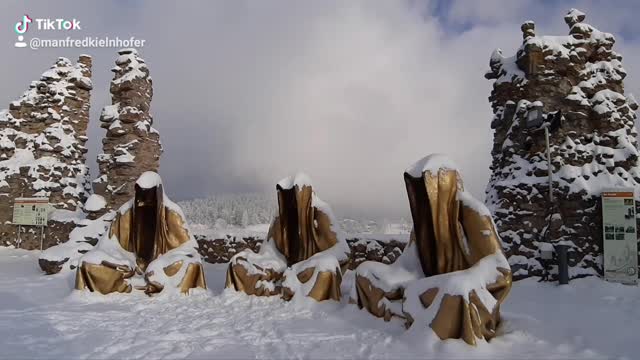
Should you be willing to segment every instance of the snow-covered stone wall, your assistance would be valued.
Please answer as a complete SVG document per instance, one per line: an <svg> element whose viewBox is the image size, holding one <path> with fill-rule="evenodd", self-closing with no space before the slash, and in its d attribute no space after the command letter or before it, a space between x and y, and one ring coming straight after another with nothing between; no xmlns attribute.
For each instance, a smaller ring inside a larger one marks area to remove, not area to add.
<svg viewBox="0 0 640 360"><path fill-rule="evenodd" d="M92 203L104 202L105 206L100 209L93 208L90 213L94 218L119 207L133 196L135 180L143 173L147 171L157 172L162 149L158 132L152 127L153 119L150 113L150 106L153 94L152 81L148 67L135 49L121 49L115 62L116 66L112 69L115 75L111 83L112 104L103 109L100 117L101 127L107 130L106 136L103 140L103 153L98 155L100 176L92 182L95 194L103 197L104 201L94 198Z"/></svg>
<svg viewBox="0 0 640 360"><path fill-rule="evenodd" d="M33 227L22 228L21 244L16 244L18 226L11 225L14 199L18 197L48 197L55 210L45 232L46 246L66 241L74 225L75 211L79 211L87 195L88 185L88 169L86 165L86 134L89 118L91 83L91 57L82 54L76 64L65 58L61 58L36 81L31 82L28 90L17 100L11 103L8 109L0 111L0 233L1 245L18 245L22 248L35 249L40 247L40 230Z"/></svg>
<svg viewBox="0 0 640 360"><path fill-rule="evenodd" d="M495 130L492 154L491 176L487 191L487 204L492 211L516 278L541 274L542 268L538 258L540 243L564 243L570 246L570 272L572 276L602 273L602 241L600 195L603 188L621 186L638 187L640 176L635 124L637 104L633 96L624 93L623 80L627 74L622 66L622 56L613 50L615 39L613 35L598 30L584 22L585 14L573 8L564 18L570 29L568 36L539 36L535 34L535 24L529 20L522 25L523 43L514 56L505 57L498 48L490 58L490 70L485 76L494 81L490 99L494 115L491 127ZM526 127L529 111L540 106L545 114L560 110L564 119L562 126L550 134L555 203L549 203L544 131Z"/></svg>
<svg viewBox="0 0 640 360"><path fill-rule="evenodd" d="M350 259L349 268L353 270L364 261L370 261L381 262L387 264L393 263L401 254L408 241L408 235L404 234L392 235L364 235L362 234L357 237L351 237L347 238L347 242L350 248ZM250 249L257 253L264 240L264 236L243 236L231 235L219 236L195 235L199 247L198 251L205 261L211 263L226 263L236 254L246 249Z"/></svg>

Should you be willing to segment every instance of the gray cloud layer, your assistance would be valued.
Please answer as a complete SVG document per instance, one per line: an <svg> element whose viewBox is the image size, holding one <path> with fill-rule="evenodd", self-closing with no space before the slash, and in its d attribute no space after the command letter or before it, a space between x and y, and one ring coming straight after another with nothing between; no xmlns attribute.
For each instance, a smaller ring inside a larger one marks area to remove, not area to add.
<svg viewBox="0 0 640 360"><path fill-rule="evenodd" d="M569 7L576 6L587 12L587 21L602 30L615 33L629 75L627 90L638 90L639 39L630 36L640 29L632 14L637 14L638 5L619 3L614 9L606 1L556 5L531 1L467 1L447 3L386 1L324 1L104 2L26 2L1 4L0 22L5 30L0 33L0 42L4 48L0 71L0 107L5 107L60 55L75 59L81 52L94 55L94 93L90 137L94 147L89 155L92 166L104 132L97 127L99 110L109 101L108 86L116 49L57 49L33 51L11 47L16 38L11 27L24 12L34 17L75 17L82 21L83 30L70 36L102 35L145 38L148 44L141 52L152 72L155 93L152 110L165 147L161 170L171 194L177 199L204 196L210 193L272 190L276 180L302 169L314 179L318 193L344 215L392 216L407 213L402 171L412 162L431 152L448 153L462 168L468 188L481 199L488 179L491 143L489 94L492 84L483 78L491 51L497 46L512 54L521 41L519 25L528 18L536 21L539 34L566 34L568 30L561 18ZM42 38L67 36L60 34L42 34Z"/></svg>

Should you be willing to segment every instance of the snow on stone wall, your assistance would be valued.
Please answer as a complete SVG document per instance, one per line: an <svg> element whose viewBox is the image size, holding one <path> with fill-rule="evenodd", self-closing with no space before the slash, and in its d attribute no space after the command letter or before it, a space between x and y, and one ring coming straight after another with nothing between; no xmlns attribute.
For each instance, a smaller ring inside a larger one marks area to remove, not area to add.
<svg viewBox="0 0 640 360"><path fill-rule="evenodd" d="M31 82L28 90L17 100L12 102L7 110L0 110L0 199L0 245L16 245L17 227L11 224L14 199L21 196L28 197L39 196L48 197L54 208L72 215L79 211L87 196L88 184L88 168L86 164L86 133L89 117L91 83L91 57L82 54L76 64L65 58L61 58L36 81ZM51 221L45 232L46 246L66 241L69 233L74 227L73 221ZM20 247L30 249L40 248L40 230L32 227L23 228Z"/></svg>
<svg viewBox="0 0 640 360"><path fill-rule="evenodd" d="M360 264L365 261L374 261L389 264L393 263L401 254L408 241L408 234L385 235L379 234L359 234L354 237L350 236L346 239L350 249L350 258L349 269L354 269ZM215 236L210 234L206 235L194 235L199 245L198 251L205 261L211 263L226 263L236 254L246 249L250 249L254 252L258 253L266 235L267 234L221 235Z"/></svg>
<svg viewBox="0 0 640 360"><path fill-rule="evenodd" d="M491 172L486 201L493 214L516 278L541 274L542 267L537 258L539 245L543 242L570 244L570 268L573 276L602 273L602 243L600 193L604 187L626 186L637 187L640 182L640 173L635 123L637 104L631 95L625 95L623 83L626 73L622 65L622 56L613 50L615 36L600 31L583 22L586 15L573 8L564 18L570 29L568 36L539 36L535 34L535 24L529 20L522 25L523 41L515 56L505 58L499 48L490 58L490 71L484 76L495 81L490 99L494 115L491 125L494 131ZM527 129L526 123L529 110L539 105L546 114L560 110L564 118L563 126L550 136L555 204L549 204L544 132Z"/></svg>
<svg viewBox="0 0 640 360"><path fill-rule="evenodd" d="M153 94L152 81L147 65L134 49L123 49L118 52L119 56L115 61L116 65L112 70L115 74L110 87L110 91L112 95L112 104L104 107L100 116L101 127L107 130L106 136L103 141L103 153L98 155L100 175L93 183L94 192L103 197L107 205L91 213L91 217L96 218L107 212L118 208L132 197L134 193L134 183L139 176L146 171L158 171L160 157L162 150L158 131L153 128L153 119L149 111Z"/></svg>

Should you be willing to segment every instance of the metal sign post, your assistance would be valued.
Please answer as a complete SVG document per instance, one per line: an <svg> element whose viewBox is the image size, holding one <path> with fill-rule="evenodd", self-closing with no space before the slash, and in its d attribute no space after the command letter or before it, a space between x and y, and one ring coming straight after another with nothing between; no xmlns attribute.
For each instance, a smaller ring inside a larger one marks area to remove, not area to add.
<svg viewBox="0 0 640 360"><path fill-rule="evenodd" d="M41 239L40 244L40 251L43 251L44 232L44 226L42 225L41 227L40 225L41 231L40 241Z"/></svg>
<svg viewBox="0 0 640 360"><path fill-rule="evenodd" d="M18 226L18 235L17 244L19 248L22 240L21 237L22 226L38 226L41 228L40 235L40 249L43 250L44 234L44 227L47 226L49 207L49 199L42 197L21 197L15 199L13 210L13 224Z"/></svg>

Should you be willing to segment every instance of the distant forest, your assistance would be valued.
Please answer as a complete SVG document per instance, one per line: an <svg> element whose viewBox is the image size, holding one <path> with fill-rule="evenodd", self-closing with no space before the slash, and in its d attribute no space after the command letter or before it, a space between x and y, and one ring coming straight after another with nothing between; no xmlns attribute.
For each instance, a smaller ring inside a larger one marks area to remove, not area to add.
<svg viewBox="0 0 640 360"><path fill-rule="evenodd" d="M215 195L205 198L178 202L190 223L203 225L213 228L231 226L243 227L260 224L270 223L277 212L277 203L275 196L256 193L245 193L241 194L231 194ZM340 225L345 232L353 234L358 233L408 233L412 225L404 219L393 221L385 219L380 220L344 218L339 220Z"/></svg>

